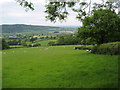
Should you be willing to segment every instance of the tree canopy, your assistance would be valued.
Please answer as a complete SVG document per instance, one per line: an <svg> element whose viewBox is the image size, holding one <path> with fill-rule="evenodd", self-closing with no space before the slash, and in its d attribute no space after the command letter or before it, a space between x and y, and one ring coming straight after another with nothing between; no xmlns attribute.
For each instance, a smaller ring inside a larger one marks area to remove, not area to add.
<svg viewBox="0 0 120 90"><path fill-rule="evenodd" d="M10 48L8 44L5 39L0 39L0 41L2 44L2 50L5 49L6 49Z"/></svg>
<svg viewBox="0 0 120 90"><path fill-rule="evenodd" d="M78 29L78 37L83 38L81 39L85 39L90 38L91 40L92 41L97 43L98 44L106 43L112 41L116 41L120 40L119 36L120 34L120 19L118 15L116 14L114 10L106 9L98 9L100 10L95 10L93 11L93 15L86 17L83 21L83 26L79 28Z"/></svg>

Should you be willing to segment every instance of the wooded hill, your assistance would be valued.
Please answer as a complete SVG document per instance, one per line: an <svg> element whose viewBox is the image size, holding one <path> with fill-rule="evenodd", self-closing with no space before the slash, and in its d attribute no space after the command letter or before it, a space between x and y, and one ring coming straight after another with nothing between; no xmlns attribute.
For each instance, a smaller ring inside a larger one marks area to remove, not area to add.
<svg viewBox="0 0 120 90"><path fill-rule="evenodd" d="M43 26L31 25L19 24L9 25L5 24L7 25L4 24L4 25L0 25L0 28L2 26L2 33L18 33L22 32L35 31L40 31L45 30L43 31L52 30L56 30L60 28L60 27L47 26Z"/></svg>

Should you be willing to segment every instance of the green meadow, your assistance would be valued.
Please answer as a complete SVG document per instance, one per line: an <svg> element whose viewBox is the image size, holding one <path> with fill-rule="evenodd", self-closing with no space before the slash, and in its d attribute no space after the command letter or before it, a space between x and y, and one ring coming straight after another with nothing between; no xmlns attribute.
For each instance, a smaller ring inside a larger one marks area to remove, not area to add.
<svg viewBox="0 0 120 90"><path fill-rule="evenodd" d="M5 50L3 50L3 58L2 62L3 74L3 88L109 88L113 88L117 87L118 79L118 56L116 55L103 55L91 54L91 53L84 50L76 50L72 49L76 46L51 46L49 47L45 46L47 47L42 47L24 48L20 48Z"/></svg>
<svg viewBox="0 0 120 90"><path fill-rule="evenodd" d="M0 51L0 90L2 87L2 51Z"/></svg>
<svg viewBox="0 0 120 90"><path fill-rule="evenodd" d="M41 46L49 46L47 44L50 42L56 42L58 40L45 40L41 41L35 41L41 44Z"/></svg>

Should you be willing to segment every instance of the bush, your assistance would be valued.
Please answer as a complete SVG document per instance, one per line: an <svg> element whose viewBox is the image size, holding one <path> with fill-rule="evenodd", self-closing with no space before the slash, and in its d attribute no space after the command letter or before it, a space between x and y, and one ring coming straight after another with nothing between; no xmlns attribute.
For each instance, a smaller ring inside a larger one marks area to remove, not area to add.
<svg viewBox="0 0 120 90"><path fill-rule="evenodd" d="M38 43L31 44L25 43L24 43L23 42L23 46L28 47L38 47L42 45Z"/></svg>
<svg viewBox="0 0 120 90"><path fill-rule="evenodd" d="M21 40L9 40L8 43L10 45L21 45Z"/></svg>
<svg viewBox="0 0 120 90"><path fill-rule="evenodd" d="M98 54L102 54L115 55L119 55L120 53L120 42L116 43L117 42L113 43L109 43L98 45L92 48L91 53Z"/></svg>
<svg viewBox="0 0 120 90"><path fill-rule="evenodd" d="M48 43L48 46L55 46L56 45L55 42L52 41Z"/></svg>
<svg viewBox="0 0 120 90"><path fill-rule="evenodd" d="M71 36L67 35L69 36L63 36L59 37L59 38L56 43L56 45L77 45L79 40L78 39L76 36Z"/></svg>
<svg viewBox="0 0 120 90"><path fill-rule="evenodd" d="M82 50L91 50L93 46L91 45L82 45L77 47L73 48L75 49Z"/></svg>
<svg viewBox="0 0 120 90"><path fill-rule="evenodd" d="M38 47L42 45L38 43L34 43L36 44L33 44L33 47Z"/></svg>
<svg viewBox="0 0 120 90"><path fill-rule="evenodd" d="M8 49L10 48L8 44L8 41L7 43L5 39L1 39L0 42L0 50L3 49L1 50ZM2 41L1 42L1 40L2 40Z"/></svg>

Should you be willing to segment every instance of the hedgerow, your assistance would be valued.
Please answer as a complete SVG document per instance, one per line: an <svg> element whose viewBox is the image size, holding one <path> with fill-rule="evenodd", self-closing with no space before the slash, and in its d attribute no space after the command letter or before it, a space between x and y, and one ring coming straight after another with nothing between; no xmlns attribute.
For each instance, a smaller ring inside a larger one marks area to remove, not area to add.
<svg viewBox="0 0 120 90"><path fill-rule="evenodd" d="M111 43L107 43L95 46L92 48L91 53L98 54L102 54L115 55L120 55L120 42L115 42Z"/></svg>

